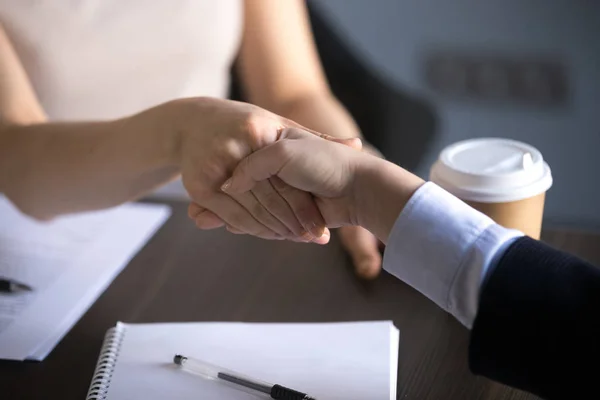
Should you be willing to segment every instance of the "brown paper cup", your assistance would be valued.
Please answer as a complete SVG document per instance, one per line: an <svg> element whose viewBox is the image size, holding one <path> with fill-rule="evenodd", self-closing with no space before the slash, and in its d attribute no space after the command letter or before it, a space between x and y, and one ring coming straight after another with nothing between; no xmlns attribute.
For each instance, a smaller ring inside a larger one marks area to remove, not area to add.
<svg viewBox="0 0 600 400"><path fill-rule="evenodd" d="M546 191L553 185L550 169L544 161L540 152L532 146L519 142L506 139L485 138L459 142L444 149L430 171L430 180L442 187L476 209L487 215L500 225L518 230L535 239L540 239Z"/></svg>
<svg viewBox="0 0 600 400"><path fill-rule="evenodd" d="M518 230L535 239L540 239L542 224L545 196L545 192L536 196L521 200L511 202L499 203L484 203L465 200L467 204L487 215L497 223L505 227Z"/></svg>

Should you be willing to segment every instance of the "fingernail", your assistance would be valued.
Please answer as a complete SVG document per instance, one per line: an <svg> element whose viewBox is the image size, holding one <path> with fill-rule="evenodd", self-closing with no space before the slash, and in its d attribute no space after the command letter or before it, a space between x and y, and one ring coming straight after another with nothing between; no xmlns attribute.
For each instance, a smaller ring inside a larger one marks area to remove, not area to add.
<svg viewBox="0 0 600 400"><path fill-rule="evenodd" d="M318 227L315 222L311 222L311 223L308 230L312 235L315 238L319 238L322 236L323 236L325 229L324 227Z"/></svg>
<svg viewBox="0 0 600 400"><path fill-rule="evenodd" d="M222 183L221 190L225 192L226 191L230 188L232 182L232 178L228 178L223 184Z"/></svg>
<svg viewBox="0 0 600 400"><path fill-rule="evenodd" d="M323 234L318 239L319 241L328 242L330 238L330 234L329 231L325 230L324 230Z"/></svg>

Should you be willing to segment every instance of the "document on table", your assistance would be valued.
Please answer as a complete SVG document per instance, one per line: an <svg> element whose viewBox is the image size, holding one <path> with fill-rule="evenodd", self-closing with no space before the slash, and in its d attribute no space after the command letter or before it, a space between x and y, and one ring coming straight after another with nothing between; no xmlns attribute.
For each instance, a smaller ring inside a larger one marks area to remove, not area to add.
<svg viewBox="0 0 600 400"><path fill-rule="evenodd" d="M32 292L0 293L0 358L18 360L30 359L42 361L134 256L166 220L170 214L170 208L164 205L132 203L107 210L84 213L60 217L50 222L38 222L22 214L4 197L0 195L0 277L15 280L33 287Z"/></svg>

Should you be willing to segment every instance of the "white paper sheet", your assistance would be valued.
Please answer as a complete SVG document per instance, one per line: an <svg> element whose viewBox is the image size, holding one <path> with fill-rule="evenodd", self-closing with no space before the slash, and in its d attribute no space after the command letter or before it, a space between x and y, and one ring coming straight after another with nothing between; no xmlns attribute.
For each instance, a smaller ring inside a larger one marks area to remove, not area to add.
<svg viewBox="0 0 600 400"><path fill-rule="evenodd" d="M35 291L28 293L0 293L0 358L20 360L27 359L42 360L54 347L168 217L170 213L168 206L132 203L108 210L62 217L48 223L37 222L23 215L4 197L0 195L0 277L18 280L33 287Z"/></svg>
<svg viewBox="0 0 600 400"><path fill-rule="evenodd" d="M172 364L172 357L178 353L205 361L266 382L281 384L306 393L320 400L373 400L396 399L396 385L399 332L390 321L311 324L178 323L158 324L120 324L118 329L124 330L123 337L112 375L107 399L176 399L180 400L215 399L257 399L252 395L180 370Z"/></svg>

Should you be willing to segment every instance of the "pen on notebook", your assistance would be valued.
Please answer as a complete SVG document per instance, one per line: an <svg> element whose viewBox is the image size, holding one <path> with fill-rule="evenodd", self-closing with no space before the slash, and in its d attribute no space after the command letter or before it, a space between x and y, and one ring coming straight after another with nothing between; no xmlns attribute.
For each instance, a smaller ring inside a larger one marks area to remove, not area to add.
<svg viewBox="0 0 600 400"><path fill-rule="evenodd" d="M220 380L234 385L256 394L266 395L275 400L317 400L304 393L276 384L272 384L257 380L223 368L178 354L173 357L173 362L185 371L195 374L214 380Z"/></svg>
<svg viewBox="0 0 600 400"><path fill-rule="evenodd" d="M12 293L26 291L32 291L31 287L25 284L9 279L0 277L0 293Z"/></svg>

